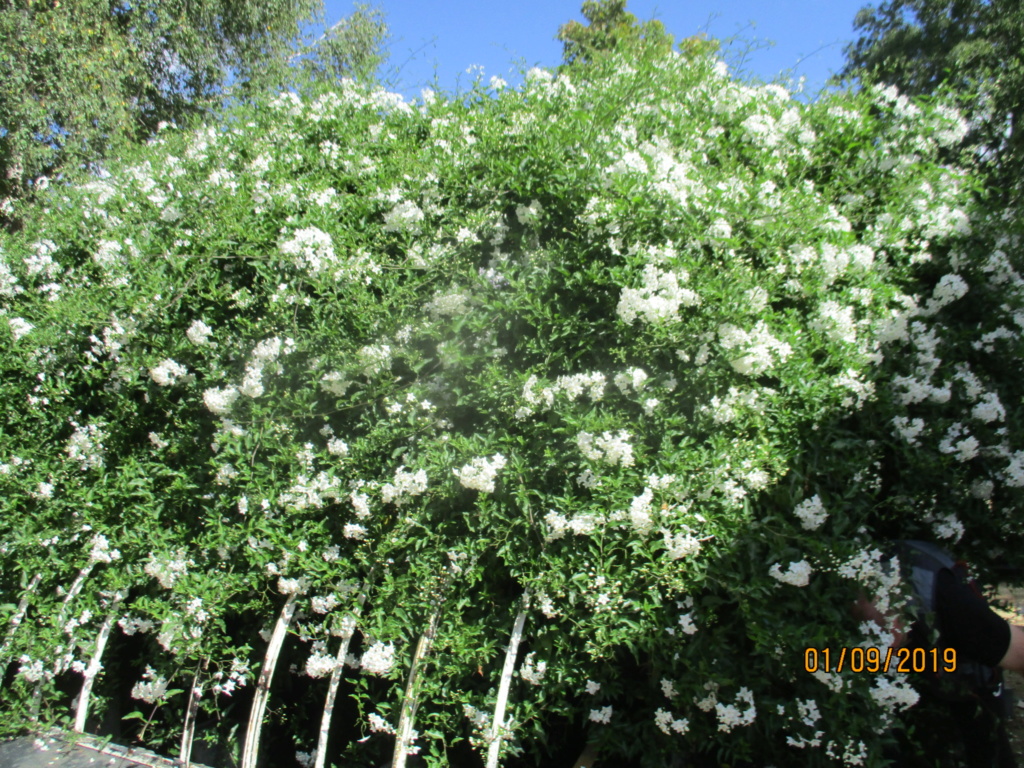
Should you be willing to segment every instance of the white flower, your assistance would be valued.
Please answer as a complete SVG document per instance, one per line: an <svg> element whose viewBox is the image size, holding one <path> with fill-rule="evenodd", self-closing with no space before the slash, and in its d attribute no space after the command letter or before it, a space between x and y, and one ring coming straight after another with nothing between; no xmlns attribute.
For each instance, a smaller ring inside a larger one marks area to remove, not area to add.
<svg viewBox="0 0 1024 768"><path fill-rule="evenodd" d="M365 651L360 662L360 666L366 671L375 675L383 675L390 671L394 664L394 647L390 643L386 645L380 642L376 642L366 651Z"/></svg>
<svg viewBox="0 0 1024 768"><path fill-rule="evenodd" d="M597 693L601 687L600 684L591 680L587 680L586 685L586 692L591 695L593 695Z"/></svg>
<svg viewBox="0 0 1024 768"><path fill-rule="evenodd" d="M292 594L301 594L305 592L307 588L307 584L305 578L299 578L299 579L280 577L278 583L278 589L281 594L289 595Z"/></svg>
<svg viewBox="0 0 1024 768"><path fill-rule="evenodd" d="M673 534L669 531L665 529L659 529L663 536L666 552L671 560L677 560L689 556L697 554L700 550L701 546L701 542L696 538L687 533Z"/></svg>
<svg viewBox="0 0 1024 768"><path fill-rule="evenodd" d="M644 322L651 324L662 324L680 321L679 309L680 305L695 306L701 303L699 295L693 291L680 286L678 282L688 280L686 271L671 272L662 270L650 263L643 268L643 285L640 289L626 288L622 289L616 312L626 325L631 325L639 315Z"/></svg>
<svg viewBox="0 0 1024 768"><path fill-rule="evenodd" d="M521 677L529 683L533 685L539 685L543 678L546 672L547 666L546 662L542 661L534 663L534 659L535 653L531 652L526 657L520 672Z"/></svg>
<svg viewBox="0 0 1024 768"><path fill-rule="evenodd" d="M769 370L778 362L784 362L792 352L790 344L777 340L768 330L765 323L762 319L749 333L731 324L723 324L719 326L718 331L722 347L727 350L737 349L743 352L742 356L729 361L735 371L752 376L757 376Z"/></svg>
<svg viewBox="0 0 1024 768"><path fill-rule="evenodd" d="M756 717L756 709L754 705L752 691L742 686L737 694L736 703L745 702L748 707L741 712L736 705L725 705L716 702L715 707L719 722L718 731L723 732L729 732L738 725L750 725Z"/></svg>
<svg viewBox="0 0 1024 768"><path fill-rule="evenodd" d="M334 657L319 652L315 652L307 659L305 671L308 676L315 678L320 678L332 674L335 668L337 663Z"/></svg>
<svg viewBox="0 0 1024 768"><path fill-rule="evenodd" d="M877 703L891 712L896 712L907 709L915 705L920 697L918 693L907 681L905 675L900 675L893 682L881 675L876 677L874 687L870 690L870 694Z"/></svg>
<svg viewBox="0 0 1024 768"><path fill-rule="evenodd" d="M91 540L92 546L90 553L90 561L108 563L121 558L121 553L116 549L110 550L107 538L99 534L95 534Z"/></svg>
<svg viewBox="0 0 1024 768"><path fill-rule="evenodd" d="M400 201L384 218L385 223L384 232L398 232L415 230L424 218L424 212L414 203L410 201Z"/></svg>
<svg viewBox="0 0 1024 768"><path fill-rule="evenodd" d="M151 667L147 666L142 681L137 682L134 686L131 692L131 697L145 702L149 704L153 704L166 697L168 681L161 676L157 676L156 670Z"/></svg>
<svg viewBox="0 0 1024 768"><path fill-rule="evenodd" d="M627 442L632 436L624 430L620 430L616 436L607 431L595 439L594 435L584 431L578 433L576 439L577 445L585 457L592 460L605 462L612 465L619 464L624 467L633 466L634 460L631 447Z"/></svg>
<svg viewBox="0 0 1024 768"><path fill-rule="evenodd" d="M31 331L35 327L23 319L18 317L8 319L8 323L15 341L19 340Z"/></svg>
<svg viewBox="0 0 1024 768"><path fill-rule="evenodd" d="M225 388L211 388L204 391L203 397L204 403L209 411L217 415L226 415L230 413L231 407L238 397L240 393L236 387L230 386Z"/></svg>
<svg viewBox="0 0 1024 768"><path fill-rule="evenodd" d="M672 730L681 735L687 733L689 729L688 719L675 719L673 714L669 711L659 708L655 713L655 722L659 729L667 735L671 735Z"/></svg>
<svg viewBox="0 0 1024 768"><path fill-rule="evenodd" d="M592 709L589 714L589 720L594 722L606 724L610 722L612 711L612 706L607 706L600 709Z"/></svg>
<svg viewBox="0 0 1024 768"><path fill-rule="evenodd" d="M682 630L685 634L691 635L696 633L698 629L695 623L693 622L692 613L685 614L682 614L679 618L679 623Z"/></svg>
<svg viewBox="0 0 1024 768"><path fill-rule="evenodd" d="M396 470L393 483L387 483L382 488L382 499L385 504L395 502L396 506L401 506L407 502L406 497L420 495L426 491L427 485L427 476L425 470L419 470L414 473L406 470L403 464Z"/></svg>
<svg viewBox="0 0 1024 768"><path fill-rule="evenodd" d="M296 267L311 275L315 276L336 265L337 259L333 247L333 243L330 235L315 227L309 227L295 232L291 240L281 243L279 247L282 253L292 257Z"/></svg>
<svg viewBox="0 0 1024 768"><path fill-rule="evenodd" d="M381 716L375 713L370 713L368 716L371 731L391 734L395 733L394 728Z"/></svg>
<svg viewBox="0 0 1024 768"><path fill-rule="evenodd" d="M827 517L828 513L824 508L818 494L800 503L794 509L794 514L800 519L802 527L807 530L815 530L820 527Z"/></svg>
<svg viewBox="0 0 1024 768"><path fill-rule="evenodd" d="M495 480L497 472L505 466L508 461L500 454L496 454L489 459L485 457L473 459L471 463L453 472L464 487L487 493L493 493L495 489Z"/></svg>
<svg viewBox="0 0 1024 768"><path fill-rule="evenodd" d="M729 239L732 235L732 230L730 225L723 219L719 218L709 227L708 232L709 236L714 239Z"/></svg>
<svg viewBox="0 0 1024 768"><path fill-rule="evenodd" d="M180 378L186 376L188 372L186 367L170 359L166 359L157 365L149 370L151 378L160 386L169 386L174 384Z"/></svg>
<svg viewBox="0 0 1024 768"><path fill-rule="evenodd" d="M795 586L803 587L808 585L810 576L813 571L809 563L805 560L790 562L786 571L782 572L779 564L773 564L769 570L769 574L778 581Z"/></svg>
<svg viewBox="0 0 1024 768"><path fill-rule="evenodd" d="M365 540L367 530L364 526L357 524L345 524L343 528L343 536L347 538L359 540Z"/></svg>

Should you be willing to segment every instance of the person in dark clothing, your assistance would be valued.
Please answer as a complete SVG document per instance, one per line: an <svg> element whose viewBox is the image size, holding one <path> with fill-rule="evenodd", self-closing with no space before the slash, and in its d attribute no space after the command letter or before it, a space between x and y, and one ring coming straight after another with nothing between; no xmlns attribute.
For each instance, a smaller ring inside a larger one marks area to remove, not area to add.
<svg viewBox="0 0 1024 768"><path fill-rule="evenodd" d="M950 734L950 725L954 724L962 742L962 763L970 768L1017 768L1006 731L1006 721L1010 712L1010 694L1003 686L1002 669L1024 672L1024 628L1009 623L992 610L962 563L953 560L944 550L928 542L904 541L893 547L905 579L914 587L913 623L908 631L898 618L887 623L884 615L862 596L857 602L853 613L862 620L872 620L884 627L893 625L893 648L939 648L939 659L947 648L956 651L956 669L950 673L944 669L915 673L915 685L923 699L907 713L907 723L926 738L917 741L931 747L932 754L922 756L915 765L938 766L956 765L955 745L948 737L935 739L935 734ZM912 765L911 757L900 755L900 765Z"/></svg>

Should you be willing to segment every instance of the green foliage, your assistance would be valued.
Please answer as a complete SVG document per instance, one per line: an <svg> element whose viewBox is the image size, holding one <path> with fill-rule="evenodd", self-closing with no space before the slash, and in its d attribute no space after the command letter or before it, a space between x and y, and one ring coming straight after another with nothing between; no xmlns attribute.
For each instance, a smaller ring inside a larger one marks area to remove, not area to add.
<svg viewBox="0 0 1024 768"><path fill-rule="evenodd" d="M942 161L961 124L955 111L872 89L803 106L779 86L735 83L711 56L613 51L592 61L586 77L531 70L521 91L477 83L469 93L415 103L351 80L237 105L218 123L166 129L73 188L50 186L35 204L18 203L24 230L0 236L0 393L7 408L0 438L0 604L31 603L5 659L17 669L0 702L0 726L22 724L39 683L47 722L64 714L97 625L112 612L140 634L136 682L147 668L172 691L205 685L200 705L221 743L239 745L242 714L223 685L251 686L285 594L301 593L288 647L298 669L335 658L346 626L355 627L347 677L362 737L335 749L351 765L376 763L394 747L380 723L396 728L414 648L435 619L439 630L418 679L417 745L434 765L457 736L485 748L513 624L525 592L530 597L501 749L543 765L566 722L589 725L606 758L659 766L671 752L706 748L728 763L879 766L896 711L914 698L910 680L855 672L814 676L803 669L804 649L886 644L847 613L858 590L899 607L904 594L882 568L879 539L909 535L955 543L986 578L997 565L1018 565L1024 449L1020 442L1024 309L1017 225L977 201L970 174ZM310 751L326 681L312 682L287 729L294 746ZM173 744L184 695L144 707L150 744ZM279 667L271 700L297 679ZM383 647L394 649L394 666L367 664ZM57 593L85 572L83 592L70 598ZM27 597L25 585L38 572L42 586Z"/></svg>
<svg viewBox="0 0 1024 768"><path fill-rule="evenodd" d="M322 0L243 2L221 0L114 3L98 0L17 2L0 9L0 119L0 222L18 227L10 217L12 201L35 193L39 178L78 177L83 163L92 164L121 153L125 145L151 139L163 123L186 125L209 118L229 94L242 101L264 93L315 82L331 82L342 75L371 80L381 60L386 27L380 12L363 5L313 43L299 39L303 23L322 20ZM233 88L224 88L229 75L236 79Z"/></svg>
<svg viewBox="0 0 1024 768"><path fill-rule="evenodd" d="M643 45L650 46L664 55L673 48L673 36L664 31L664 26L658 20L651 20L639 25L635 16L625 11L626 0L585 0L581 12L589 23L585 26L573 20L560 27L556 38L563 42L563 60L565 64L588 63L613 51Z"/></svg>
<svg viewBox="0 0 1024 768"><path fill-rule="evenodd" d="M1020 95L1024 92L1024 54L1020 45L1024 35L1024 7L1015 0L888 0L877 7L866 7L858 13L854 25L862 36L847 48L848 63L840 76L847 80L859 79L865 83L892 84L911 97L947 93L971 127L962 145L969 156L978 153L990 176L988 188L1005 200L1019 199L1024 160L1024 128L1020 122L1023 109Z"/></svg>

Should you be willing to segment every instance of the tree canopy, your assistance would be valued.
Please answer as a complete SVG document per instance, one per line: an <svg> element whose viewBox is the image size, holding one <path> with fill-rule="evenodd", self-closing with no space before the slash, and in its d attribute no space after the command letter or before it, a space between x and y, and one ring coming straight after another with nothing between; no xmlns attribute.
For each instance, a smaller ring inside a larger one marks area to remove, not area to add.
<svg viewBox="0 0 1024 768"><path fill-rule="evenodd" d="M1018 181L1024 162L1024 142L1021 125L1021 96L1024 92L1024 7L1016 0L889 0L876 7L870 6L860 10L853 25L862 36L846 50L848 62L840 76L843 80L893 84L907 96L928 95L947 88L971 128L960 148L978 153L992 174L990 186L1019 197Z"/></svg>
<svg viewBox="0 0 1024 768"><path fill-rule="evenodd" d="M131 3L94 0L31 2L21 0L0 5L0 162L0 217L10 215L9 201L33 193L38 177L76 172L82 164L108 155L125 142L141 142L155 135L161 123L184 123L223 105L229 80L234 79L231 94L243 100L257 93L340 76L371 78L380 62L386 29L381 12L362 6L312 44L301 36L304 24L323 22L323 0L269 0L265 2L225 0L141 0Z"/></svg>

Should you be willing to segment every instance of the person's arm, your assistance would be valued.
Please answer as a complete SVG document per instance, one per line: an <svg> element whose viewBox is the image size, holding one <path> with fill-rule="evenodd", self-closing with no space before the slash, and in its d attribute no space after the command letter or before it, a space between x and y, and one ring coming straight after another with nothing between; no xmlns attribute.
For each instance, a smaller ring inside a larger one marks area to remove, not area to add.
<svg viewBox="0 0 1024 768"><path fill-rule="evenodd" d="M1001 668L1024 674L1024 628L1010 624L1010 643L1005 655L999 663Z"/></svg>

